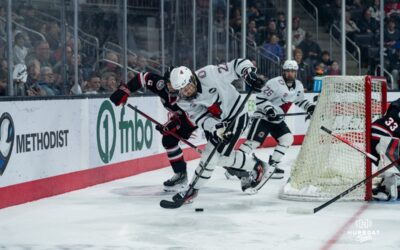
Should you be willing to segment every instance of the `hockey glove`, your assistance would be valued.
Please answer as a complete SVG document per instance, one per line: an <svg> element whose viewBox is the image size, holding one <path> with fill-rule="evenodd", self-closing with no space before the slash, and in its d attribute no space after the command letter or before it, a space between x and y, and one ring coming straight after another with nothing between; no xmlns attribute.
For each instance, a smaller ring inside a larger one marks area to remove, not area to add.
<svg viewBox="0 0 400 250"><path fill-rule="evenodd" d="M229 124L226 122L219 122L221 123L217 123L214 128L214 132L213 133L215 138L218 138L219 141L230 141L233 135L231 131L226 131L227 128Z"/></svg>
<svg viewBox="0 0 400 250"><path fill-rule="evenodd" d="M166 70L163 77L168 81L169 81L171 71L176 67L174 66L169 66Z"/></svg>
<svg viewBox="0 0 400 250"><path fill-rule="evenodd" d="M271 122L278 122L282 120L283 120L283 116L277 114L277 113L273 107L272 106L268 106L264 109L265 111L266 119Z"/></svg>
<svg viewBox="0 0 400 250"><path fill-rule="evenodd" d="M121 83L118 89L110 96L110 100L117 106L122 105L120 104L125 104L131 92L126 84Z"/></svg>
<svg viewBox="0 0 400 250"><path fill-rule="evenodd" d="M307 112L308 114L305 119L306 121L312 117L310 116L312 116L315 109L315 104L311 104L307 109Z"/></svg>
<svg viewBox="0 0 400 250"><path fill-rule="evenodd" d="M174 118L169 121L162 126L160 125L156 125L155 128L157 130L163 135L168 135L170 131L171 132L175 133L180 129L181 123L179 118Z"/></svg>
<svg viewBox="0 0 400 250"><path fill-rule="evenodd" d="M265 81L259 77L258 77L256 73L257 69L254 67L249 67L251 68L244 69L244 78L247 85L249 85L250 88L256 92L261 92L262 87L265 85Z"/></svg>

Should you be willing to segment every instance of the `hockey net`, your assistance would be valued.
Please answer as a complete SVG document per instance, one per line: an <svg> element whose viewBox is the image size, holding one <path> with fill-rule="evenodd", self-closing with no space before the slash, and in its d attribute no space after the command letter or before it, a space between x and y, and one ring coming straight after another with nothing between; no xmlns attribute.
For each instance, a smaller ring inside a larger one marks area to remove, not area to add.
<svg viewBox="0 0 400 250"><path fill-rule="evenodd" d="M365 178L371 174L371 162L364 155L320 129L323 126L333 131L333 133L339 135L365 151L370 152L370 138L372 121L383 115L386 109L386 83L384 79L367 76L329 76L323 78L322 90L315 110L298 156L292 168L291 175L287 183L283 188L279 198L292 200L311 201L323 201L328 200ZM347 195L343 200L369 200L371 196L371 183L365 187L361 187Z"/></svg>

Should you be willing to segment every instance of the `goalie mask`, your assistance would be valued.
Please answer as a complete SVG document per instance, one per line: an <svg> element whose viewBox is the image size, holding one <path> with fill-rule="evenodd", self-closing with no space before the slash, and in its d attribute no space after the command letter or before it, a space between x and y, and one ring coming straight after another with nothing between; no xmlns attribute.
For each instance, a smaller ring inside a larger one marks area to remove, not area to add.
<svg viewBox="0 0 400 250"><path fill-rule="evenodd" d="M184 66L179 67L175 68L171 71L170 78L172 88L179 91L179 96L183 98L190 99L194 98L196 96L197 92L197 86L196 77L192 71L188 68Z"/></svg>
<svg viewBox="0 0 400 250"><path fill-rule="evenodd" d="M297 76L298 66L297 62L294 60L286 60L283 65L282 68L283 72L282 75L284 79L286 84L289 88L293 87L294 84Z"/></svg>

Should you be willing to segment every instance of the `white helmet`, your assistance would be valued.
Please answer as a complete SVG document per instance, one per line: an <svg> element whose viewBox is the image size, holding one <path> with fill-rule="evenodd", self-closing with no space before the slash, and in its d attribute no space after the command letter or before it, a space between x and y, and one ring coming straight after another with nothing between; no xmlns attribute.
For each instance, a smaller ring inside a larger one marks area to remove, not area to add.
<svg viewBox="0 0 400 250"><path fill-rule="evenodd" d="M195 82L193 82L193 75L192 71L188 68L184 66L180 66L180 67L175 68L171 71L170 76L170 81L172 86L175 90L179 90L183 88L187 85L192 82L195 84Z"/></svg>
<svg viewBox="0 0 400 250"><path fill-rule="evenodd" d="M298 69L298 65L296 61L294 60L286 60L283 65L282 68L284 70L292 70L297 71Z"/></svg>
<svg viewBox="0 0 400 250"><path fill-rule="evenodd" d="M13 80L19 80L17 81L25 83L27 80L28 75L27 71L27 67L23 64L16 64L13 71Z"/></svg>

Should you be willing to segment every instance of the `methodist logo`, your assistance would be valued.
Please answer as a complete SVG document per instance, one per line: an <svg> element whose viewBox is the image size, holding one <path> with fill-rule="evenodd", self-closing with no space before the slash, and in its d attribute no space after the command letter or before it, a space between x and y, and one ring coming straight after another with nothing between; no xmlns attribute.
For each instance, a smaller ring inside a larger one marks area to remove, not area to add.
<svg viewBox="0 0 400 250"><path fill-rule="evenodd" d="M14 142L15 134L15 130L13 121L10 114L6 112L1 115L0 120L0 174L1 176L4 172L6 168L12 152Z"/></svg>
<svg viewBox="0 0 400 250"><path fill-rule="evenodd" d="M147 149L151 147L153 138L153 131L151 122L146 119L140 119L136 111L131 120L125 120L125 107L123 107L117 120L112 104L107 100L101 104L98 114L96 127L97 147L101 160L105 163L109 163L112 159L115 153L117 143L119 143L120 154L123 154L135 151L141 150L145 147Z"/></svg>

